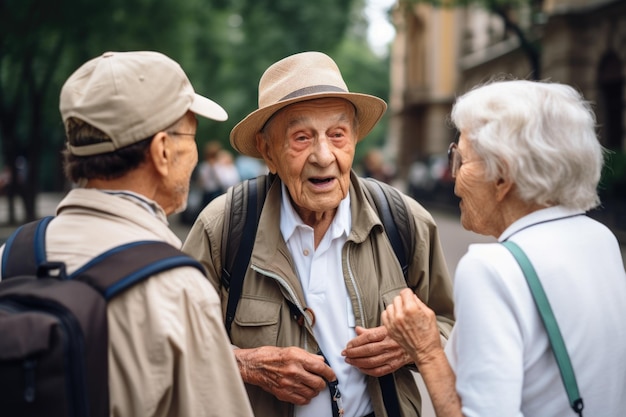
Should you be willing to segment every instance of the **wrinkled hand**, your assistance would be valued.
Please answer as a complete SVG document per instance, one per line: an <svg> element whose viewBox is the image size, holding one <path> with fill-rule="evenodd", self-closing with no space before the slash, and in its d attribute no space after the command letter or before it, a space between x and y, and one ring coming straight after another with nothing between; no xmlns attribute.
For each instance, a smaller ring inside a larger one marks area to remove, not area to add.
<svg viewBox="0 0 626 417"><path fill-rule="evenodd" d="M393 304L389 305L382 314L382 321L392 338L397 342L411 355L418 367L422 361L428 358L435 352L442 349L440 338L435 315L410 289L403 289L399 295L394 298Z"/></svg>
<svg viewBox="0 0 626 417"><path fill-rule="evenodd" d="M284 348L267 346L254 349L238 349L234 350L240 372L245 382L259 386L280 400L298 405L303 405L307 404L322 391L328 388L326 381L335 381L336 377L333 371L324 361L322 356L309 353L299 347L290 347Z"/></svg>
<svg viewBox="0 0 626 417"><path fill-rule="evenodd" d="M356 328L357 336L349 342L342 353L347 363L358 368L362 372L368 375L378 377L391 373L411 362L410 358L403 348L388 335L387 329L384 326L368 329L358 326Z"/></svg>

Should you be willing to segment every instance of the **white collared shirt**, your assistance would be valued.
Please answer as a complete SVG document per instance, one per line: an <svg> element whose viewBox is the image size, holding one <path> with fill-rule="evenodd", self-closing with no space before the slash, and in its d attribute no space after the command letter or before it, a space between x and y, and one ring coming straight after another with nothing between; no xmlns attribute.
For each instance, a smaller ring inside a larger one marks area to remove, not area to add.
<svg viewBox="0 0 626 417"><path fill-rule="evenodd" d="M283 183L282 192L280 226L282 235L292 255L305 296L307 307L312 310L315 316L314 334L320 347L338 378L346 417L360 417L373 411L367 388L367 377L356 368L347 364L341 354L348 342L356 336L354 313L345 284L342 271L342 250L351 229L350 198L349 194L341 201L331 225L321 241L317 249L315 249L313 228L305 224L293 208L286 188ZM325 389L307 405L295 407L295 417L332 417L331 401L329 391Z"/></svg>
<svg viewBox="0 0 626 417"><path fill-rule="evenodd" d="M521 269L511 254L500 243L472 244L458 264L454 282L456 324L446 347L446 352L456 376L456 387L461 399L465 416L545 416L564 417L573 415L546 332ZM584 405L584 414L591 416L622 416L626 407L626 328L623 323L626 312L626 277L617 240L605 226L578 211L556 206L536 211L515 221L499 236L499 241L510 239L521 247L533 265L548 298L570 357Z"/></svg>

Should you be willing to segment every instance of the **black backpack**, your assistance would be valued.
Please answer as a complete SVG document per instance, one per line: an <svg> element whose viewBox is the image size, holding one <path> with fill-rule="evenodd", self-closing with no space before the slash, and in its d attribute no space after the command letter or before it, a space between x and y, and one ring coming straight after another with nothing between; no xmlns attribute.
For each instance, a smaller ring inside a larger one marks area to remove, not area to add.
<svg viewBox="0 0 626 417"><path fill-rule="evenodd" d="M225 327L229 335L242 290L245 274L248 269L261 211L268 191L276 176L271 174L246 180L230 188L227 195L230 200L230 216L226 217L222 238L223 255L221 283L229 291L225 320ZM359 178L360 183L370 203L376 208L394 252L402 268L403 274L406 280L410 257L413 252L416 239L416 230L414 221L399 191L390 185L371 178ZM385 406L388 416L400 416L399 406L393 375L389 374L379 378ZM293 314L297 317L301 314L296 308Z"/></svg>
<svg viewBox="0 0 626 417"><path fill-rule="evenodd" d="M158 241L137 241L111 249L94 258L71 275L67 275L63 263L46 261L45 230L52 216L21 226L7 241L2 258L2 279L0 287L0 409L3 416L69 416L84 417L109 416L107 302L133 285L155 274L178 266L192 266L205 273L201 264L167 243Z"/></svg>

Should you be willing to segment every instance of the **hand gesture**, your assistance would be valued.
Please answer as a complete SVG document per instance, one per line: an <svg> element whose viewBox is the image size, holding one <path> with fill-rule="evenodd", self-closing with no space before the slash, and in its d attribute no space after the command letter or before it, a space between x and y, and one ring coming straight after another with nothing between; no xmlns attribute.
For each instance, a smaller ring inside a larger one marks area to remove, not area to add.
<svg viewBox="0 0 626 417"><path fill-rule="evenodd" d="M332 369L326 365L322 356L310 353L298 347L276 347L267 346L254 349L238 349L234 351L242 377L245 382L259 386L280 400L298 405L306 405L323 390L327 388L327 381L335 381L336 377Z"/></svg>
<svg viewBox="0 0 626 417"><path fill-rule="evenodd" d="M356 328L357 336L348 343L342 354L346 358L346 362L358 368L362 372L368 375L378 377L388 374L411 362L409 355L405 352L403 348L388 335L387 329L383 326L368 329L358 326Z"/></svg>
<svg viewBox="0 0 626 417"><path fill-rule="evenodd" d="M419 368L419 363L424 358L436 351L442 349L435 313L430 309L409 289L404 289L387 308L382 314L382 322L392 338L404 348L411 356Z"/></svg>

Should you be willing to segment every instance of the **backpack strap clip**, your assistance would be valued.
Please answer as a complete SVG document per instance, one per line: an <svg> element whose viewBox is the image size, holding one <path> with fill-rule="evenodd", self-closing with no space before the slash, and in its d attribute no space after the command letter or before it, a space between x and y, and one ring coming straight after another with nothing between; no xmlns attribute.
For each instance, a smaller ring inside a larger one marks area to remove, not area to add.
<svg viewBox="0 0 626 417"><path fill-rule="evenodd" d="M67 280L67 276L66 267L65 263L61 262L55 262L47 261L38 265L36 273L37 278L45 278L52 277L57 278L61 280Z"/></svg>

